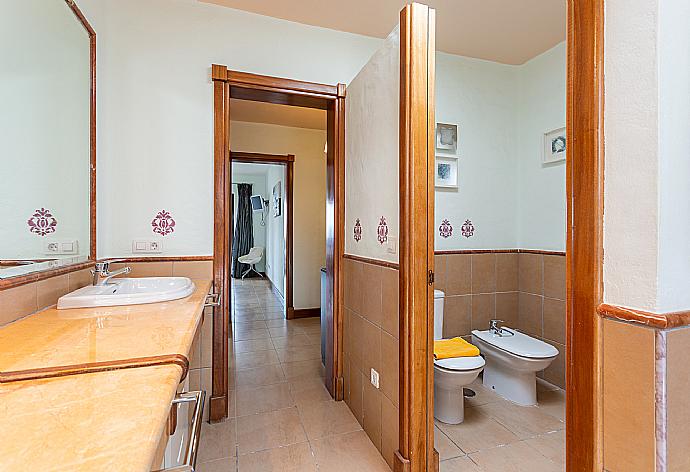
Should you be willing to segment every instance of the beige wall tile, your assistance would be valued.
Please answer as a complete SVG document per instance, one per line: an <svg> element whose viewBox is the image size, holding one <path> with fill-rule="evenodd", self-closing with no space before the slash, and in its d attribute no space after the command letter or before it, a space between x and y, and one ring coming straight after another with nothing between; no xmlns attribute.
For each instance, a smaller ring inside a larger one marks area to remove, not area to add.
<svg viewBox="0 0 690 472"><path fill-rule="evenodd" d="M539 254L521 253L519 255L518 273L519 291L529 293L543 295L543 256Z"/></svg>
<svg viewBox="0 0 690 472"><path fill-rule="evenodd" d="M445 338L468 335L471 330L471 295L457 296L446 297L444 303L443 336Z"/></svg>
<svg viewBox="0 0 690 472"><path fill-rule="evenodd" d="M363 384L365 380L360 370L353 368L351 363L350 380L351 380L350 393L350 401L348 404L355 417L362 426L363 424Z"/></svg>
<svg viewBox="0 0 690 472"><path fill-rule="evenodd" d="M382 412L381 397L383 396L365 377L363 392L363 428L377 449L381 452L381 426Z"/></svg>
<svg viewBox="0 0 690 472"><path fill-rule="evenodd" d="M366 319L377 326L381 327L382 317L382 267L371 264L363 264L362 272L363 282L361 285L362 295L361 311L360 314Z"/></svg>
<svg viewBox="0 0 690 472"><path fill-rule="evenodd" d="M603 320L603 444L604 466L609 471L655 471L655 347L653 330L610 320Z"/></svg>
<svg viewBox="0 0 690 472"><path fill-rule="evenodd" d="M566 334L566 306L565 301L548 298L544 298L543 305L543 322L544 338L561 344L565 344Z"/></svg>
<svg viewBox="0 0 690 472"><path fill-rule="evenodd" d="M32 283L0 291L0 326L7 324L25 316L35 312L38 308L37 289L37 283Z"/></svg>
<svg viewBox="0 0 690 472"><path fill-rule="evenodd" d="M178 277L188 277L194 279L213 279L213 261L174 261L172 264L172 275Z"/></svg>
<svg viewBox="0 0 690 472"><path fill-rule="evenodd" d="M518 253L498 253L496 256L496 290L499 292L503 292L518 291Z"/></svg>
<svg viewBox="0 0 690 472"><path fill-rule="evenodd" d="M399 417L398 408L384 395L382 398L382 430L381 453L391 469L393 468L393 464L395 452L399 449Z"/></svg>
<svg viewBox="0 0 690 472"><path fill-rule="evenodd" d="M471 329L483 330L488 329L491 319L495 319L496 309L496 294L494 293L487 294L473 295L471 297Z"/></svg>
<svg viewBox="0 0 690 472"><path fill-rule="evenodd" d="M57 299L69 292L68 279L68 275L64 274L37 282L37 293L38 309L40 310L57 304Z"/></svg>
<svg viewBox="0 0 690 472"><path fill-rule="evenodd" d="M690 470L690 412L690 362L690 327L668 332L667 337L667 433L667 463L669 472L678 472Z"/></svg>
<svg viewBox="0 0 690 472"><path fill-rule="evenodd" d="M111 265L111 270L116 270L125 266L129 266L132 270L128 276L129 277L149 277L172 276L173 272L172 268L173 264L172 262L138 262L134 263L115 263Z"/></svg>
<svg viewBox="0 0 690 472"><path fill-rule="evenodd" d="M496 292L496 254L492 253L486 254L475 254L471 255L471 286L473 294Z"/></svg>
<svg viewBox="0 0 690 472"><path fill-rule="evenodd" d="M399 270L384 268L382 271L382 315L381 327L389 334L397 338L399 337Z"/></svg>
<svg viewBox="0 0 690 472"><path fill-rule="evenodd" d="M565 256L545 255L543 260L544 280L544 295L547 297L565 300L566 296L566 271Z"/></svg>
<svg viewBox="0 0 690 472"><path fill-rule="evenodd" d="M78 289L88 285L92 284L93 280L93 276L91 273L91 269L83 269L83 270L72 272L68 274L68 291L71 292Z"/></svg>
<svg viewBox="0 0 690 472"><path fill-rule="evenodd" d="M522 292L519 294L518 309L518 329L527 334L541 338L543 336L542 313L542 307L543 297Z"/></svg>
<svg viewBox="0 0 690 472"><path fill-rule="evenodd" d="M445 291L446 295L463 295L471 293L472 280L471 261L471 255L465 254L451 255L446 256L446 274Z"/></svg>
<svg viewBox="0 0 690 472"><path fill-rule="evenodd" d="M505 325L511 327L516 327L518 323L519 297L518 292L496 293L496 318L503 320Z"/></svg>
<svg viewBox="0 0 690 472"><path fill-rule="evenodd" d="M565 345L546 340L545 341L557 348L559 352L558 356L553 361L543 372L543 378L550 383L564 389L565 387L565 371L566 349Z"/></svg>
<svg viewBox="0 0 690 472"><path fill-rule="evenodd" d="M363 264L359 262L348 259L344 259L344 269L345 273L344 284L344 304L353 311L361 314L362 296L363 298L362 288Z"/></svg>
<svg viewBox="0 0 690 472"><path fill-rule="evenodd" d="M349 335L350 345L348 351L351 361L352 366L359 370L363 370L363 356L364 346L362 341L364 338L364 331L365 327L364 324L368 322L355 313L350 311L350 337Z"/></svg>
<svg viewBox="0 0 690 472"><path fill-rule="evenodd" d="M364 319L363 324L363 335L359 342L363 345L362 352L363 362L361 368L363 374L368 377L370 374L372 368L379 372L381 371L381 336L382 330L378 327Z"/></svg>
<svg viewBox="0 0 690 472"><path fill-rule="evenodd" d="M447 256L443 255L434 255L434 289L445 291L446 286L447 272Z"/></svg>
<svg viewBox="0 0 690 472"><path fill-rule="evenodd" d="M380 388L384 395L397 407L399 398L399 343L397 339L384 332L381 335L381 355Z"/></svg>

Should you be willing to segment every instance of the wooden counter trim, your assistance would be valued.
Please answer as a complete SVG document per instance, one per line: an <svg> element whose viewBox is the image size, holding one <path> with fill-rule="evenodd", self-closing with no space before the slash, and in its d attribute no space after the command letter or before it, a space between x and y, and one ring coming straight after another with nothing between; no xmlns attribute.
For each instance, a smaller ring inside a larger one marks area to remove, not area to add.
<svg viewBox="0 0 690 472"><path fill-rule="evenodd" d="M0 291L18 286L36 282L54 277L89 268L94 265L94 261L87 261L49 270L32 273L24 274L20 276L4 279L0 279Z"/></svg>
<svg viewBox="0 0 690 472"><path fill-rule="evenodd" d="M658 329L670 329L690 326L690 310L662 313L656 313L608 304L601 304L596 308L599 315L603 317L617 320L631 322Z"/></svg>
<svg viewBox="0 0 690 472"><path fill-rule="evenodd" d="M157 366L170 364L177 365L182 368L182 375L180 381L185 379L189 369L189 360L185 356L178 354L125 359L120 360L78 364L16 371L0 372L0 384L5 383L34 380L39 380L92 373L135 368Z"/></svg>
<svg viewBox="0 0 690 472"><path fill-rule="evenodd" d="M394 269L399 270L399 264L387 261L383 261L375 259L358 256L348 254L344 254L343 258L363 263L381 266L382 267Z"/></svg>
<svg viewBox="0 0 690 472"><path fill-rule="evenodd" d="M565 251L533 250L535 249L466 249L462 250L440 250L434 251L435 255L449 255L472 254L509 253L516 253L533 254L544 255L565 256Z"/></svg>
<svg viewBox="0 0 690 472"><path fill-rule="evenodd" d="M136 257L114 258L108 258L104 260L116 260L119 262L133 263L150 262L186 262L209 261L213 261L214 255L209 255L207 256L179 256L157 257Z"/></svg>

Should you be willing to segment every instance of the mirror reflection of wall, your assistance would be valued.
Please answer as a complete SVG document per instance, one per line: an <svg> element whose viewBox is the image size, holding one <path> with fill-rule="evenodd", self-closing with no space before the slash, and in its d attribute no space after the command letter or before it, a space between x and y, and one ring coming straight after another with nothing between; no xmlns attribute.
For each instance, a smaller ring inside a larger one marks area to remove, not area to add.
<svg viewBox="0 0 690 472"><path fill-rule="evenodd" d="M65 1L25 0L0 0L0 85L0 140L2 144L0 155L0 277L7 274L4 268L14 266L20 261L25 262L88 256L90 252L90 110L91 89L90 42L88 31Z"/></svg>

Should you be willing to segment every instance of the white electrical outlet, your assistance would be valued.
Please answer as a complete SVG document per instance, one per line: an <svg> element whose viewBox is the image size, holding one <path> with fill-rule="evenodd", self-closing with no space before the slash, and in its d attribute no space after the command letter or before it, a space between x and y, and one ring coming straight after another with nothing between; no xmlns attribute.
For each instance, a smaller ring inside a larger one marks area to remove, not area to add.
<svg viewBox="0 0 690 472"><path fill-rule="evenodd" d="M67 255L78 254L78 240L52 240L44 243L44 253L47 255Z"/></svg>
<svg viewBox="0 0 690 472"><path fill-rule="evenodd" d="M149 254L157 254L162 252L162 243L157 240L132 240L132 253Z"/></svg>
<svg viewBox="0 0 690 472"><path fill-rule="evenodd" d="M372 368L371 371L371 383L375 388L379 389L379 374L376 370Z"/></svg>
<svg viewBox="0 0 690 472"><path fill-rule="evenodd" d="M397 238L393 237L389 237L391 238L388 238L387 247L387 253L392 254L396 254L397 252Z"/></svg>

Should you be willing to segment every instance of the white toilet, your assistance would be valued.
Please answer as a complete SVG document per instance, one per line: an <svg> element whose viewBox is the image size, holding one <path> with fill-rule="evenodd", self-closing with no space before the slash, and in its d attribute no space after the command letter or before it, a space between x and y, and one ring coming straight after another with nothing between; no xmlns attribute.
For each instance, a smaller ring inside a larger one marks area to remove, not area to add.
<svg viewBox="0 0 690 472"><path fill-rule="evenodd" d="M486 365L483 376L483 385L516 404L527 406L537 404L536 387L536 373L549 366L559 352L554 346L509 328L503 327L484 331L472 330L472 343L478 347L486 359Z"/></svg>
<svg viewBox="0 0 690 472"><path fill-rule="evenodd" d="M481 356L472 356L434 360L434 417L443 423L452 424L462 423L464 419L464 406L463 387L469 384L475 380L484 367L485 361ZM434 340L442 340L443 324L444 291L434 290Z"/></svg>

